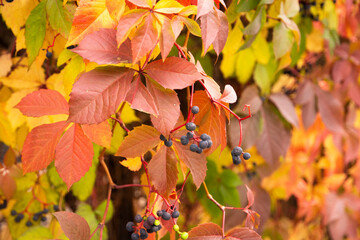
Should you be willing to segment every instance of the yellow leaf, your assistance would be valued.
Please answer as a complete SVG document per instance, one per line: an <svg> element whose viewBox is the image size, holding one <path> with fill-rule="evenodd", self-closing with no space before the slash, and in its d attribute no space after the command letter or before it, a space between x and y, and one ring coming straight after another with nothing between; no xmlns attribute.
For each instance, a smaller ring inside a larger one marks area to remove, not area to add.
<svg viewBox="0 0 360 240"><path fill-rule="evenodd" d="M140 157L135 157L137 158L127 158L127 159L120 162L121 164L122 165L126 167L130 170L133 171L137 171L141 168L142 164L141 159Z"/></svg>
<svg viewBox="0 0 360 240"><path fill-rule="evenodd" d="M283 89L291 89L295 87L295 78L291 76L286 74L281 74L283 75L280 75L276 82L274 84L272 88L272 93L278 93L283 92Z"/></svg>
<svg viewBox="0 0 360 240"><path fill-rule="evenodd" d="M11 69L12 64L11 55L9 54L4 54L0 56L0 77L3 77L7 75L7 74Z"/></svg>
<svg viewBox="0 0 360 240"><path fill-rule="evenodd" d="M13 148L15 147L15 139L10 122L8 120L5 116L5 112L1 109L0 110L0 141Z"/></svg>
<svg viewBox="0 0 360 240"><path fill-rule="evenodd" d="M110 149L107 150L109 153L114 154L116 153L124 138L125 132L119 125L118 123L114 123L115 125L115 127L113 131L113 135L111 141L111 145Z"/></svg>
<svg viewBox="0 0 360 240"><path fill-rule="evenodd" d="M123 13L125 9L126 3L125 5L125 0L106 0L106 6L109 13L113 20L114 20L117 22L118 22Z"/></svg>
<svg viewBox="0 0 360 240"><path fill-rule="evenodd" d="M121 116L122 121L125 123L129 123L137 121L141 121L140 120L136 115L135 112L130 106L128 102L125 102L120 116Z"/></svg>
<svg viewBox="0 0 360 240"><path fill-rule="evenodd" d="M252 43L251 48L252 49L257 62L258 62L264 65L268 64L270 58L270 54L269 45L264 37L260 34L256 37L256 38L254 42Z"/></svg>
<svg viewBox="0 0 360 240"><path fill-rule="evenodd" d="M243 39L242 41L243 35L242 31L243 27L242 22L239 20L237 20L235 25L233 29L230 32L224 48L223 51L224 54L233 54L238 51L238 50L241 46L243 43Z"/></svg>
<svg viewBox="0 0 360 240"><path fill-rule="evenodd" d="M57 91L65 97L68 97L65 92L63 80L64 80L64 71L59 72L61 73L55 73L53 74L47 79L46 84L47 88L52 90L56 90Z"/></svg>
<svg viewBox="0 0 360 240"><path fill-rule="evenodd" d="M313 31L309 34L307 35L306 44L306 48L308 51L318 53L323 51L324 46L324 40L322 31L318 30L320 29L313 28Z"/></svg>
<svg viewBox="0 0 360 240"><path fill-rule="evenodd" d="M221 150L221 146L219 146L216 150L211 153L207 158L215 162L218 170L220 172L222 171L222 167L225 166L230 166L232 163L231 151L229 147L226 147L222 152Z"/></svg>
<svg viewBox="0 0 360 240"><path fill-rule="evenodd" d="M16 40L16 50L17 52L21 50L22 49L26 49L25 36L25 28L22 29L21 28L18 34Z"/></svg>
<svg viewBox="0 0 360 240"><path fill-rule="evenodd" d="M11 124L12 128L13 132L14 131L20 126L25 123L26 119L26 118L18 109L14 108L15 105L19 103L21 99L33 91L33 90L26 89L13 93L11 96L7 101L5 110L6 110L8 114L7 116Z"/></svg>
<svg viewBox="0 0 360 240"><path fill-rule="evenodd" d="M6 102L10 97L12 93L12 92L8 87L4 86L0 89L0 102Z"/></svg>
<svg viewBox="0 0 360 240"><path fill-rule="evenodd" d="M80 73L85 70L85 65L82 58L80 56L76 56L72 58L72 59L64 69L64 76L63 80L64 88L66 95L65 99L66 98L68 101L69 97L70 92L71 94L72 87L79 73Z"/></svg>
<svg viewBox="0 0 360 240"><path fill-rule="evenodd" d="M19 127L16 131L16 142L14 148L14 150L21 151L23 147L25 139L29 132L28 128L25 123L23 125Z"/></svg>
<svg viewBox="0 0 360 240"><path fill-rule="evenodd" d="M29 70L28 70L27 66L20 66L13 71L10 75L9 77L1 77L0 80L4 85L14 89L36 89L40 86L45 83L45 77L44 72L42 68L36 64L33 64ZM26 65L26 61L23 60Z"/></svg>
<svg viewBox="0 0 360 240"><path fill-rule="evenodd" d="M36 127L40 125L45 124L53 123L61 121L66 121L68 117L68 115L64 114L60 114L58 115L49 116L35 117L27 117L27 124L29 128L29 130L31 130Z"/></svg>
<svg viewBox="0 0 360 240"><path fill-rule="evenodd" d="M245 83L249 80L253 72L253 71L256 61L255 57L251 49L246 49L241 51L237 54L236 65L236 75L237 77L239 82L244 84Z"/></svg>

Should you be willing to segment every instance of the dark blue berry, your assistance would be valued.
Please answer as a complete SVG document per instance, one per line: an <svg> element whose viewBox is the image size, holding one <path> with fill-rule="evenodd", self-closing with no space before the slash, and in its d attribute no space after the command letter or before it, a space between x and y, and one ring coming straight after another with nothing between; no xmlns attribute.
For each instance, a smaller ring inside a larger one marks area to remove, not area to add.
<svg viewBox="0 0 360 240"><path fill-rule="evenodd" d="M199 148L201 147L195 146L197 147L196 152L196 153L201 154L203 150L204 149Z"/></svg>
<svg viewBox="0 0 360 240"><path fill-rule="evenodd" d="M42 214L37 213L35 214L34 215L32 219L34 220L32 221L38 221L41 215Z"/></svg>
<svg viewBox="0 0 360 240"><path fill-rule="evenodd" d="M19 223L24 217L24 214L20 213L16 216L15 221L15 222Z"/></svg>
<svg viewBox="0 0 360 240"><path fill-rule="evenodd" d="M146 239L148 236L148 234L145 229L141 228L143 229L140 229L140 239Z"/></svg>
<svg viewBox="0 0 360 240"><path fill-rule="evenodd" d="M170 147L171 147L173 143L172 144L172 140L165 140L165 146Z"/></svg>
<svg viewBox="0 0 360 240"><path fill-rule="evenodd" d="M202 149L206 149L208 146L208 141L200 141L199 143L199 147Z"/></svg>
<svg viewBox="0 0 360 240"><path fill-rule="evenodd" d="M30 220L26 222L26 226L29 227L31 227L33 224Z"/></svg>
<svg viewBox="0 0 360 240"><path fill-rule="evenodd" d="M192 139L194 135L192 132L188 132L186 136L188 139Z"/></svg>
<svg viewBox="0 0 360 240"><path fill-rule="evenodd" d="M154 232L152 228L151 227L148 229L146 229L147 233L153 233Z"/></svg>
<svg viewBox="0 0 360 240"><path fill-rule="evenodd" d="M134 232L134 226L135 226L134 222L129 221L126 225L126 230L129 232Z"/></svg>
<svg viewBox="0 0 360 240"><path fill-rule="evenodd" d="M165 136L161 134L160 137L160 138L162 141L166 141L167 140Z"/></svg>
<svg viewBox="0 0 360 240"><path fill-rule="evenodd" d="M208 144L208 148L212 148L211 147L213 143L212 140L207 140Z"/></svg>
<svg viewBox="0 0 360 240"><path fill-rule="evenodd" d="M0 205L0 209L5 209L7 206L7 201L5 198Z"/></svg>
<svg viewBox="0 0 360 240"><path fill-rule="evenodd" d="M232 155L237 156L239 156L243 153L243 149L241 147L237 146L232 150Z"/></svg>
<svg viewBox="0 0 360 240"><path fill-rule="evenodd" d="M141 221L143 220L140 214L138 214L134 217L134 221L137 223L143 222Z"/></svg>
<svg viewBox="0 0 360 240"><path fill-rule="evenodd" d="M162 228L158 226L162 226L160 225L157 226L152 226L152 228L151 228L153 232L156 232L160 230Z"/></svg>
<svg viewBox="0 0 360 240"><path fill-rule="evenodd" d="M48 219L44 216L42 216L41 219L42 222L44 222Z"/></svg>
<svg viewBox="0 0 360 240"><path fill-rule="evenodd" d="M143 226L144 228L149 229L151 228L151 225L146 221L144 221Z"/></svg>
<svg viewBox="0 0 360 240"><path fill-rule="evenodd" d="M232 159L234 164L237 165L241 163L241 161L240 156L233 156Z"/></svg>
<svg viewBox="0 0 360 240"><path fill-rule="evenodd" d="M168 212L164 212L162 218L165 220L170 220L171 218L171 216Z"/></svg>
<svg viewBox="0 0 360 240"><path fill-rule="evenodd" d="M199 111L199 107L197 106L193 106L191 110L191 111L193 114L197 114Z"/></svg>
<svg viewBox="0 0 360 240"><path fill-rule="evenodd" d="M186 129L189 131L194 131L196 128L196 124L192 122L188 122L186 125Z"/></svg>
<svg viewBox="0 0 360 240"><path fill-rule="evenodd" d="M243 158L246 160L250 159L251 157L250 153L246 152L243 153Z"/></svg>
<svg viewBox="0 0 360 240"><path fill-rule="evenodd" d="M49 212L49 209L46 208L42 210L42 213L45 214Z"/></svg>
<svg viewBox="0 0 360 240"><path fill-rule="evenodd" d="M189 143L189 139L185 136L182 136L180 139L182 145L187 145Z"/></svg>
<svg viewBox="0 0 360 240"><path fill-rule="evenodd" d="M153 225L155 221L155 217L151 215L147 218L147 223L148 221L149 225Z"/></svg>
<svg viewBox="0 0 360 240"><path fill-rule="evenodd" d="M211 139L209 135L205 134L201 134L200 138L205 141L208 140L210 140Z"/></svg>
<svg viewBox="0 0 360 240"><path fill-rule="evenodd" d="M54 211L59 211L60 209L58 205L54 205L53 207Z"/></svg>
<svg viewBox="0 0 360 240"><path fill-rule="evenodd" d="M139 234L135 233L132 233L131 235L131 239L134 240L138 240L140 238Z"/></svg>
<svg viewBox="0 0 360 240"><path fill-rule="evenodd" d="M196 144L191 144L190 147L190 151L195 152L197 151L198 147Z"/></svg>
<svg viewBox="0 0 360 240"><path fill-rule="evenodd" d="M78 46L76 45L71 45L66 48L68 49L70 49L68 50L76 48Z"/></svg>
<svg viewBox="0 0 360 240"><path fill-rule="evenodd" d="M11 210L11 216L15 216L17 213L17 211L15 210Z"/></svg>
<svg viewBox="0 0 360 240"><path fill-rule="evenodd" d="M6 2L10 3L14 1L12 0L6 0Z"/></svg>
<svg viewBox="0 0 360 240"><path fill-rule="evenodd" d="M49 58L51 58L53 54L51 53L53 52L47 51L46 53L46 57Z"/></svg>
<svg viewBox="0 0 360 240"><path fill-rule="evenodd" d="M176 210L172 213L172 216L171 214L172 218L178 218L180 216L180 212Z"/></svg>
<svg viewBox="0 0 360 240"><path fill-rule="evenodd" d="M157 212L157 216L161 217L163 215L163 211L162 210L158 210Z"/></svg>

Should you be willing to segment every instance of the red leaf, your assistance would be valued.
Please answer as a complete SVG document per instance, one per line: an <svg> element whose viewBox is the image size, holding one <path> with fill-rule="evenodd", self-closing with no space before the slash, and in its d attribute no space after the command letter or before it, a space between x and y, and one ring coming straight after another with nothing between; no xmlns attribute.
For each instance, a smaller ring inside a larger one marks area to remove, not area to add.
<svg viewBox="0 0 360 240"><path fill-rule="evenodd" d="M251 207L254 203L254 195L251 189L246 185L245 186L247 190L247 199L248 203L246 207L247 208Z"/></svg>
<svg viewBox="0 0 360 240"><path fill-rule="evenodd" d="M66 184L69 189L72 184L80 180L91 167L94 153L93 150L93 146L91 142L85 135L79 124L74 124L67 130L60 140L56 147L55 158L55 166L60 176Z"/></svg>
<svg viewBox="0 0 360 240"><path fill-rule="evenodd" d="M119 105L125 98L130 86L134 71L126 68L108 66L106 67L100 67L81 75L78 81L74 84L72 92L70 95L70 115L68 121L72 121L78 123L87 124L100 123L107 119L111 114L115 113Z"/></svg>
<svg viewBox="0 0 360 240"><path fill-rule="evenodd" d="M160 137L160 133L154 128L150 126L144 125L139 126L134 128L130 133L126 136L124 140L120 146L116 154L118 156L122 156L128 158L132 158L140 156L156 146L161 142Z"/></svg>
<svg viewBox="0 0 360 240"><path fill-rule="evenodd" d="M197 80L202 78L201 74L198 72L194 64L191 63L184 59L176 57L168 57L165 61L159 60L152 62L145 67L145 72L153 79L166 88L173 89L182 89L193 84Z"/></svg>
<svg viewBox="0 0 360 240"><path fill-rule="evenodd" d="M262 105L262 101L260 97L259 98L259 93L258 89L256 85L251 85L244 89L244 90L241 95L241 96L240 100L237 106L234 110L236 112L243 112L243 109L245 105L249 105L251 108L251 113L254 114L258 112L261 109Z"/></svg>
<svg viewBox="0 0 360 240"><path fill-rule="evenodd" d="M117 27L116 38L117 44L120 45L125 41L129 34L132 29L139 25L145 15L149 11L142 9L135 9L126 13L120 18L119 23Z"/></svg>
<svg viewBox="0 0 360 240"><path fill-rule="evenodd" d="M111 144L111 140L112 134L111 128L107 120L99 124L87 125L81 125L82 129L87 137L93 142L104 147L109 148Z"/></svg>
<svg viewBox="0 0 360 240"><path fill-rule="evenodd" d="M53 161L55 150L56 145L63 132L63 131L68 124L64 122L59 122L50 124L46 124L36 127L28 134L24 144L22 152L22 156L23 170L24 174L30 172L40 170L45 168Z"/></svg>
<svg viewBox="0 0 360 240"><path fill-rule="evenodd" d="M159 44L160 42L160 49L162 57L162 60L165 61L165 60L172 48L176 39L173 30L170 18L164 17L164 23L163 21L160 38Z"/></svg>
<svg viewBox="0 0 360 240"><path fill-rule="evenodd" d="M131 63L132 61L131 42L127 39L118 49L116 38L116 30L112 29L101 29L98 31L93 33L86 36L75 49L72 49L72 51L78 54L82 57L96 63L101 64Z"/></svg>
<svg viewBox="0 0 360 240"><path fill-rule="evenodd" d="M182 145L180 142L174 141L174 145L176 149L176 151L180 160L182 160L185 164L190 170L193 178L193 181L197 188L199 188L201 184L204 180L206 175L207 166L207 162L205 157L204 154L198 154L190 151L188 147Z"/></svg>
<svg viewBox="0 0 360 240"><path fill-rule="evenodd" d="M168 136L171 130L176 124L180 116L180 103L176 92L170 89L165 89L159 85L155 85L155 84L147 80L147 87L154 98L155 103L159 113L157 117L153 115L150 116L154 127L165 136Z"/></svg>
<svg viewBox="0 0 360 240"><path fill-rule="evenodd" d="M204 48L204 52L205 54L208 50L210 46L215 40L218 34L220 27L220 20L216 11L217 10L212 10L207 14L202 16L201 19L201 29L203 44Z"/></svg>
<svg viewBox="0 0 360 240"><path fill-rule="evenodd" d="M319 87L315 87L315 91L318 101L318 107L321 117L322 120L327 128L332 131L341 133L344 132L343 123L343 116L344 114L343 107L340 101L336 98L329 92L324 91L319 88Z"/></svg>
<svg viewBox="0 0 360 240"><path fill-rule="evenodd" d="M262 114L263 122L263 130L261 135L257 143L256 143L258 151L271 166L276 165L280 156L285 156L290 143L290 134L285 128L278 117L275 115L267 105L264 105L261 110Z"/></svg>
<svg viewBox="0 0 360 240"><path fill-rule="evenodd" d="M149 15L144 18L144 24L140 26L139 27L134 35L131 40L133 63L136 63L150 51L154 48L157 43L158 39L158 33L156 28L154 25L154 20L152 14Z"/></svg>
<svg viewBox="0 0 360 240"><path fill-rule="evenodd" d="M311 82L306 80L299 85L299 86L295 100L296 103L302 105L303 105L310 102L314 99L315 95L314 84Z"/></svg>
<svg viewBox="0 0 360 240"><path fill-rule="evenodd" d="M295 107L289 97L284 94L280 93L276 93L278 94L274 94L270 95L269 99L273 102L283 116L288 122L297 127L299 126L298 119L297 115L295 111Z"/></svg>
<svg viewBox="0 0 360 240"><path fill-rule="evenodd" d="M335 83L339 84L340 83L347 78L350 74L352 69L351 64L348 60L339 60L334 63L332 70L332 77Z"/></svg>
<svg viewBox="0 0 360 240"><path fill-rule="evenodd" d="M46 89L41 89L31 93L24 97L15 107L19 109L24 115L32 117L39 117L47 115L64 114L69 114L69 106L64 97L58 92L54 90Z"/></svg>
<svg viewBox="0 0 360 240"><path fill-rule="evenodd" d="M178 173L177 166L177 159L174 151L170 148L163 146L156 153L153 157L148 165L148 168L150 179L154 186L157 191L163 196L167 196L174 190L176 186Z"/></svg>
<svg viewBox="0 0 360 240"><path fill-rule="evenodd" d="M144 112L148 113L152 115L158 115L158 110L153 97L148 90L144 85L139 79L135 81L131 84L131 88L127 95L126 100L126 101L130 103L132 108Z"/></svg>
<svg viewBox="0 0 360 240"><path fill-rule="evenodd" d="M61 212L52 213L57 219L59 222L61 227L65 234L69 239L70 240L89 240L90 238L90 228L88 224L84 218L74 213L70 212L61 211Z"/></svg>
<svg viewBox="0 0 360 240"><path fill-rule="evenodd" d="M16 183L13 177L11 176L10 171L9 169L3 168L1 169L0 170L0 188L2 193L4 194L6 199L9 200L10 200L15 193L17 188Z"/></svg>
<svg viewBox="0 0 360 240"><path fill-rule="evenodd" d="M197 18L198 18L209 13L214 7L214 1L212 0L198 0L197 3Z"/></svg>
<svg viewBox="0 0 360 240"><path fill-rule="evenodd" d="M225 14L221 11L217 9L216 9L219 19L220 23L220 27L215 39L214 38L213 45L214 49L218 56L219 56L225 45L227 40L229 30L228 21L228 20Z"/></svg>
<svg viewBox="0 0 360 240"><path fill-rule="evenodd" d="M189 240L221 240L223 239L222 234L222 230L217 224L211 223L204 223L206 224L201 224L196 227L195 227L189 231Z"/></svg>
<svg viewBox="0 0 360 240"><path fill-rule="evenodd" d="M226 239L229 240L260 240L262 239L260 235L254 231L248 228L242 227L238 228L235 228L229 231L226 235Z"/></svg>
<svg viewBox="0 0 360 240"><path fill-rule="evenodd" d="M235 91L231 85L226 85L223 93L219 100L220 101L228 103L235 103L237 99L237 96Z"/></svg>

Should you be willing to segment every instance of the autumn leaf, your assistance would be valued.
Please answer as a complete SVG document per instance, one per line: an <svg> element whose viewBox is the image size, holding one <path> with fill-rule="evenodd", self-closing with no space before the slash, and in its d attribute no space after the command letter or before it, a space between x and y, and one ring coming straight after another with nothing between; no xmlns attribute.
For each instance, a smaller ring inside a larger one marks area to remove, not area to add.
<svg viewBox="0 0 360 240"><path fill-rule="evenodd" d="M248 228L242 227L240 228L235 228L229 231L226 235L226 239L231 240L260 240L262 239L260 235L254 231Z"/></svg>
<svg viewBox="0 0 360 240"><path fill-rule="evenodd" d="M109 67L100 67L86 73L82 74L78 80L74 85L70 97L69 106L70 104L70 115L68 121L72 121L78 123L87 124L100 123L107 119L111 114L115 113L121 102L125 100L126 95L130 87L130 83L132 79L134 72L133 70L125 68L108 66Z"/></svg>
<svg viewBox="0 0 360 240"><path fill-rule="evenodd" d="M235 91L231 85L226 85L224 91L222 95L218 100L222 102L229 103L235 103L237 100L237 96Z"/></svg>
<svg viewBox="0 0 360 240"><path fill-rule="evenodd" d="M71 14L66 7L64 7L61 0L47 0L46 7L49 22L51 26L51 27L59 32L66 38L68 37L70 33L72 20L72 16Z"/></svg>
<svg viewBox="0 0 360 240"><path fill-rule="evenodd" d="M214 6L214 1L212 0L198 0L197 3L197 18L198 18L209 13L209 12L213 10Z"/></svg>
<svg viewBox="0 0 360 240"><path fill-rule="evenodd" d="M83 130L85 135L93 142L99 145L104 147L109 148L111 144L111 140L112 134L111 128L109 123L107 120L98 124L86 125L81 125L82 130Z"/></svg>
<svg viewBox="0 0 360 240"><path fill-rule="evenodd" d="M61 228L69 239L70 240L86 240L90 239L90 228L88 224L85 219L77 214L71 212L67 212L61 211L63 212L57 212L52 214L56 217L60 224Z"/></svg>
<svg viewBox="0 0 360 240"><path fill-rule="evenodd" d="M136 171L140 170L140 169L142 165L141 159L140 157L137 157L133 158L127 158L127 159L120 162L120 164L132 171Z"/></svg>
<svg viewBox="0 0 360 240"><path fill-rule="evenodd" d="M119 24L117 27L116 38L118 46L119 46L125 41L129 34L132 29L139 25L143 18L143 17L149 12L143 9L135 9L125 13L119 20Z"/></svg>
<svg viewBox="0 0 360 240"><path fill-rule="evenodd" d="M203 45L203 53L205 54L208 50L211 44L214 42L218 35L218 33L220 29L220 24L221 24L217 11L213 9L213 10L208 13L209 14L204 15L200 18L201 22L201 30ZM220 46L221 45L217 46L220 47ZM218 36L221 37L223 36Z"/></svg>
<svg viewBox="0 0 360 240"><path fill-rule="evenodd" d="M65 128L68 124L65 122L56 122L58 123L47 124L41 125L33 129L28 135L26 139L23 147L22 156L23 169L24 173L40 170L45 168L54 160L55 147Z"/></svg>
<svg viewBox="0 0 360 240"><path fill-rule="evenodd" d="M279 94L274 94L270 95L269 99L273 102L284 117L286 120L292 124L297 127L299 126L298 119L297 115L295 111L295 107L289 98L285 94L277 93Z"/></svg>
<svg viewBox="0 0 360 240"><path fill-rule="evenodd" d="M162 146L156 153L152 158L149 164L148 163L148 168L150 179L154 186L157 191L163 196L168 196L176 186L178 173L177 166L177 159L175 153L172 149L165 146Z"/></svg>
<svg viewBox="0 0 360 240"><path fill-rule="evenodd" d="M81 128L78 124L74 124L69 128L61 138L59 142L56 147L55 158L55 166L60 176L66 184L69 190L72 184L80 180L85 174L89 169L92 163L94 153L93 150L93 146L90 140L86 136Z"/></svg>
<svg viewBox="0 0 360 240"><path fill-rule="evenodd" d="M170 19L166 17L164 17L164 21L162 25L161 33L159 41L159 44L162 57L162 60L165 61L173 46L176 39L175 34L174 34Z"/></svg>
<svg viewBox="0 0 360 240"><path fill-rule="evenodd" d="M65 99L58 91L47 89L41 89L31 93L24 97L15 107L19 109L24 115L32 117L39 117L47 115L64 114L69 114L69 108L68 104Z"/></svg>
<svg viewBox="0 0 360 240"><path fill-rule="evenodd" d="M189 240L220 240L224 239L222 235L222 230L217 224L211 223L203 223L205 224L201 224L195 227L189 231Z"/></svg>
<svg viewBox="0 0 360 240"><path fill-rule="evenodd" d="M219 20L219 24L220 26L215 39L214 40L212 44L213 44L214 49L218 56L219 56L222 51L223 50L226 43L229 31L228 23L228 19L225 14L221 11L217 9L216 10Z"/></svg>
<svg viewBox="0 0 360 240"><path fill-rule="evenodd" d="M154 98L149 91L140 80L139 76L131 85L131 88L126 97L126 101L130 103L131 104L131 108L154 115L158 116L158 109L155 103Z"/></svg>
<svg viewBox="0 0 360 240"><path fill-rule="evenodd" d="M109 64L124 63L128 63L132 62L131 42L127 39L118 49L116 38L116 30L112 29L99 29L101 30L92 33L86 36L79 44L75 49L71 50L84 58L99 64Z"/></svg>
<svg viewBox="0 0 360 240"><path fill-rule="evenodd" d="M17 188L15 180L11 175L10 172L10 170L6 168L2 168L1 170L0 168L0 189L3 194L4 194L6 199L9 200L11 199L16 192Z"/></svg>
<svg viewBox="0 0 360 240"><path fill-rule="evenodd" d="M146 66L145 71L150 77L156 81L161 85L166 88L173 89L182 89L193 84L197 80L202 78L201 74L198 72L194 64L191 63L184 59L175 57L169 57L165 61L159 60L152 62Z"/></svg>
<svg viewBox="0 0 360 240"><path fill-rule="evenodd" d="M174 141L174 144L175 150L180 160L189 168L193 178L193 181L197 188L199 188L201 184L204 180L206 175L207 166L206 165L207 162L205 157L203 154L199 154L192 152L187 148L183 146L180 142Z"/></svg>
<svg viewBox="0 0 360 240"><path fill-rule="evenodd" d="M122 156L128 158L134 158L142 155L159 144L161 142L160 138L160 134L155 128L146 125L142 125L134 128L131 132L130 130L129 134L125 138L121 145L116 154L118 156Z"/></svg>

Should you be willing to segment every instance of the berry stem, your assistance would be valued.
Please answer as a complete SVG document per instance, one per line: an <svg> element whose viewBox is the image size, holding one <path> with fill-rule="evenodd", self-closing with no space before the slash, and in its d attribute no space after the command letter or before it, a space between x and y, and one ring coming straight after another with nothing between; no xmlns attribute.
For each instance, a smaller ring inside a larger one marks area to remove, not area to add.
<svg viewBox="0 0 360 240"><path fill-rule="evenodd" d="M54 47L55 42L56 38L61 34L59 33L58 33L54 36L52 44L47 47L46 51L48 51L49 48Z"/></svg>
<svg viewBox="0 0 360 240"><path fill-rule="evenodd" d="M180 45L179 45L175 42L174 44L183 58L186 59L187 59L185 54L183 50L182 50Z"/></svg>

